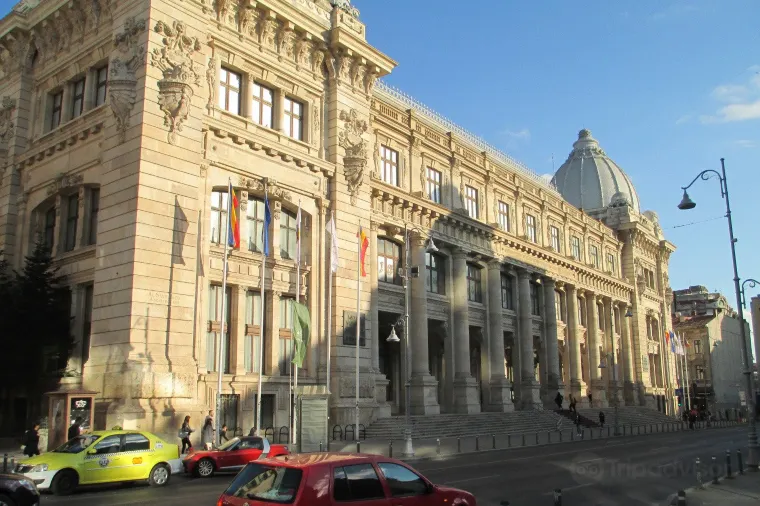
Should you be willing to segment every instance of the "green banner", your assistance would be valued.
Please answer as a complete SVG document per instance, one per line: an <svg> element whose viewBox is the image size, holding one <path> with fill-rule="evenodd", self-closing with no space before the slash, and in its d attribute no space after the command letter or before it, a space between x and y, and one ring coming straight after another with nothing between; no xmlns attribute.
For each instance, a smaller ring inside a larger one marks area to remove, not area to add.
<svg viewBox="0 0 760 506"><path fill-rule="evenodd" d="M299 368L303 367L308 347L308 343L310 336L310 316L308 308L302 304L293 302L293 328L294 350L294 357L292 363Z"/></svg>

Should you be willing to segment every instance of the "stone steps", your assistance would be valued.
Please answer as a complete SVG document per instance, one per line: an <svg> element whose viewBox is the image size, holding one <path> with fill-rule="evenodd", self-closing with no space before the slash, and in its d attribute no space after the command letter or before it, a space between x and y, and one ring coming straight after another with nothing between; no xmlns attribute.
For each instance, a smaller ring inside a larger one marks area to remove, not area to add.
<svg viewBox="0 0 760 506"><path fill-rule="evenodd" d="M673 423L676 419L661 412L649 408L641 407L626 406L618 408L618 417L620 425L645 425L661 423ZM614 408L609 406L608 408L586 408L578 409L579 414L594 421L598 421L598 415L601 410L605 415L605 424L613 424Z"/></svg>

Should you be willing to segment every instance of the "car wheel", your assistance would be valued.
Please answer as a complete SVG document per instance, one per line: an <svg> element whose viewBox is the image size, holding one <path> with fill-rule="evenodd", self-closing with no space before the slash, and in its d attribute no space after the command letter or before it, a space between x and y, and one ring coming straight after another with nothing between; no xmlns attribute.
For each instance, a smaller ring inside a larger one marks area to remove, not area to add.
<svg viewBox="0 0 760 506"><path fill-rule="evenodd" d="M165 486L169 481L171 474L171 470L168 465L164 464L156 464L151 471L149 477L149 484L153 486Z"/></svg>
<svg viewBox="0 0 760 506"><path fill-rule="evenodd" d="M0 494L0 506L17 506L17 503L7 496L5 495Z"/></svg>
<svg viewBox="0 0 760 506"><path fill-rule="evenodd" d="M52 482L52 490L55 495L63 496L71 494L76 488L78 484L78 474L72 470L63 470L56 474Z"/></svg>
<svg viewBox="0 0 760 506"><path fill-rule="evenodd" d="M198 476L203 478L212 477L215 471L215 466L213 461L209 458L205 458L200 460L196 466L196 471Z"/></svg>

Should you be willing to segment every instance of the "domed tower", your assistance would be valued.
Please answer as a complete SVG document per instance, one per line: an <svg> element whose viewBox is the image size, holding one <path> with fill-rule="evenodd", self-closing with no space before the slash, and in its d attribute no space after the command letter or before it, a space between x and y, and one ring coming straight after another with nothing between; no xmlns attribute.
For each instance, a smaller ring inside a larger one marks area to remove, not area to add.
<svg viewBox="0 0 760 506"><path fill-rule="evenodd" d="M640 212L638 195L629 177L614 161L609 158L589 130L584 129L579 132L578 139L573 145L573 149L568 158L554 175L552 182L567 202L593 215L596 210L604 209L611 205L629 204L636 212Z"/></svg>

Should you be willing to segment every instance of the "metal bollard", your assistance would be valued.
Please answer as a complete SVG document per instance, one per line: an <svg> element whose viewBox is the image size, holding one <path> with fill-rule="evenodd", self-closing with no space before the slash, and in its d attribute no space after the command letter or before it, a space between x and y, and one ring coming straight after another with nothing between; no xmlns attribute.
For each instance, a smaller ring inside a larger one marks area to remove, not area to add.
<svg viewBox="0 0 760 506"><path fill-rule="evenodd" d="M439 438L437 439L436 440L436 454L439 455L441 454L441 443Z"/></svg>
<svg viewBox="0 0 760 506"><path fill-rule="evenodd" d="M590 436L590 439L593 439L593 427L591 427L589 432ZM585 431L584 432L585 434Z"/></svg>
<svg viewBox="0 0 760 506"><path fill-rule="evenodd" d="M561 443L563 440L563 433L560 429L559 434L559 442Z"/></svg>
<svg viewBox="0 0 760 506"><path fill-rule="evenodd" d="M703 488L703 485L701 469L701 463L699 458L697 457L695 461L695 470L696 474L697 484L699 488Z"/></svg>
<svg viewBox="0 0 760 506"><path fill-rule="evenodd" d="M535 437L536 445L540 444L539 443L539 433L537 432L535 433Z"/></svg>
<svg viewBox="0 0 760 506"><path fill-rule="evenodd" d="M713 485L717 485L719 484L718 475L718 467L717 460L715 456L711 456L712 470L713 478L712 483Z"/></svg>
<svg viewBox="0 0 760 506"><path fill-rule="evenodd" d="M561 506L562 504L562 494L561 489L558 488L554 490L554 506Z"/></svg>
<svg viewBox="0 0 760 506"><path fill-rule="evenodd" d="M551 431L547 431L548 441L548 443L551 443Z"/></svg>
<svg viewBox="0 0 760 506"><path fill-rule="evenodd" d="M508 434L508 448L511 448L511 434Z"/></svg>
<svg viewBox="0 0 760 506"><path fill-rule="evenodd" d="M356 443L356 451L357 453L361 453L361 443L362 442L358 441Z"/></svg>
<svg viewBox="0 0 760 506"><path fill-rule="evenodd" d="M571 437L571 441L574 441L575 439L575 429L572 429L570 432Z"/></svg>
<svg viewBox="0 0 760 506"><path fill-rule="evenodd" d="M14 472L16 468L16 465L15 458L11 458L10 461L10 465L9 472Z"/></svg>
<svg viewBox="0 0 760 506"><path fill-rule="evenodd" d="M610 428L608 425L607 430L607 437L610 437Z"/></svg>
<svg viewBox="0 0 760 506"><path fill-rule="evenodd" d="M526 446L526 440L525 433L522 433L522 445L523 447Z"/></svg>
<svg viewBox="0 0 760 506"><path fill-rule="evenodd" d="M737 459L738 471L740 475L744 475L743 462L743 456L741 450L737 449Z"/></svg>
<svg viewBox="0 0 760 506"><path fill-rule="evenodd" d="M496 436L494 435L492 435L492 449L496 450Z"/></svg>
<svg viewBox="0 0 760 506"><path fill-rule="evenodd" d="M731 465L731 455L730 450L726 449L726 478L729 479L733 479Z"/></svg>
<svg viewBox="0 0 760 506"><path fill-rule="evenodd" d="M475 451L479 451L479 436L476 435L475 438Z"/></svg>
<svg viewBox="0 0 760 506"><path fill-rule="evenodd" d="M458 437L457 440L457 453L461 453L461 438Z"/></svg>
<svg viewBox="0 0 760 506"><path fill-rule="evenodd" d="M641 432L640 431L641 427L639 426L637 426L637 435L640 435Z"/></svg>
<svg viewBox="0 0 760 506"><path fill-rule="evenodd" d="M389 441L388 453L389 457L389 458L393 458L393 445L392 441Z"/></svg>
<svg viewBox="0 0 760 506"><path fill-rule="evenodd" d="M677 506L686 506L686 495L684 490L679 490L677 493Z"/></svg>
<svg viewBox="0 0 760 506"><path fill-rule="evenodd" d="M320 453L323 452L323 443L321 440L319 443L319 451Z"/></svg>

